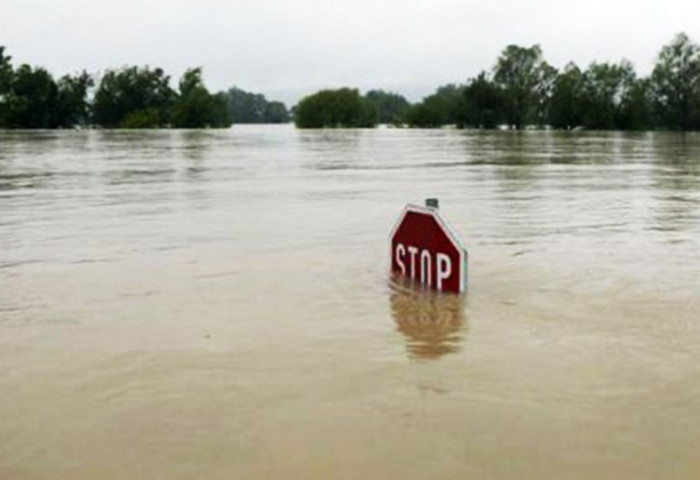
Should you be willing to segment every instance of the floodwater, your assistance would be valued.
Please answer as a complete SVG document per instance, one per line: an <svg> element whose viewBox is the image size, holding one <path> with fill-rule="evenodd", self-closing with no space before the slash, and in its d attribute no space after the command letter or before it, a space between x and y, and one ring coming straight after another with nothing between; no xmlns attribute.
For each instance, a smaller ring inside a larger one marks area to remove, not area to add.
<svg viewBox="0 0 700 480"><path fill-rule="evenodd" d="M463 132L448 130L297 131L291 126L238 126L226 131L143 131L0 132L0 478L4 480L161 479L697 479L700 472L700 136L658 133ZM426 197L439 197L443 216L470 251L469 292L461 297L423 293L389 277L389 232L406 202L421 204Z"/></svg>

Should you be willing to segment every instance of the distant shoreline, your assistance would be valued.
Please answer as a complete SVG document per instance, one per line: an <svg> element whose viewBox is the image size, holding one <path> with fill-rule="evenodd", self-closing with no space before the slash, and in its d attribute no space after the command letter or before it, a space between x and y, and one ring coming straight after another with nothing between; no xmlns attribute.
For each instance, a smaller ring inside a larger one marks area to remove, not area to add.
<svg viewBox="0 0 700 480"><path fill-rule="evenodd" d="M282 103L233 87L226 91L211 94L204 84L201 68L191 68L182 75L176 88L170 87L170 77L160 68L128 66L95 75L84 72L55 79L46 69L23 64L16 67L0 45L0 129L109 128L227 128L234 124L276 124L293 122L298 128L374 128L381 124L411 128L448 128L502 130L540 129L606 131L700 131L700 46L682 32L660 49L652 74L639 77L630 61L592 63L584 70L572 62L559 71L547 63L539 44L528 47L507 45L490 71L485 71L461 84L446 84L419 102L411 103L401 94L379 90L371 90L363 94L356 88L324 89L303 98L290 110Z"/></svg>

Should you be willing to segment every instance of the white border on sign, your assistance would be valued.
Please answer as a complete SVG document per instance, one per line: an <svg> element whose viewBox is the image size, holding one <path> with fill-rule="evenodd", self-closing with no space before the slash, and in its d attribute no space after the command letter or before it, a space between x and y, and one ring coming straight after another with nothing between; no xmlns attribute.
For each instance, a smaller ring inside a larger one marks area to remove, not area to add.
<svg viewBox="0 0 700 480"><path fill-rule="evenodd" d="M404 208L398 220L392 229L390 235L390 253L389 258L392 262L394 253L391 249L391 244L393 243L394 237L398 229L408 212L414 212L432 216L446 233L449 240L458 251L460 256L460 262L462 266L462 275L460 275L460 293L464 292L466 287L467 265L468 253L466 249L461 243L458 238L449 227L446 222L442 219L436 210L432 208L409 204L407 204Z"/></svg>

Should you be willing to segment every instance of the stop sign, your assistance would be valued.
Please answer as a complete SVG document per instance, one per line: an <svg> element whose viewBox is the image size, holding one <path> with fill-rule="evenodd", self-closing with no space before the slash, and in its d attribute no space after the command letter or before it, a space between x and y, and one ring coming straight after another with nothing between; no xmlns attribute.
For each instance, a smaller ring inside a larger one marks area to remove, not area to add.
<svg viewBox="0 0 700 480"><path fill-rule="evenodd" d="M391 270L424 286L439 291L458 293L464 292L466 285L467 253L435 210L431 208L407 205L404 209L391 234Z"/></svg>

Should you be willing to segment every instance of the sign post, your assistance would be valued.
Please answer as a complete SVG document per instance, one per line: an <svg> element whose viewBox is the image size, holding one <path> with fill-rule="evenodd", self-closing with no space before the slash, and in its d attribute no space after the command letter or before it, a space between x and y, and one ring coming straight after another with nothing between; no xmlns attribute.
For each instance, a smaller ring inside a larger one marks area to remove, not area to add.
<svg viewBox="0 0 700 480"><path fill-rule="evenodd" d="M429 199L427 207L407 205L404 209L391 234L391 271L410 279L426 288L444 292L461 293L466 290L467 262L467 252L437 213L437 199Z"/></svg>

